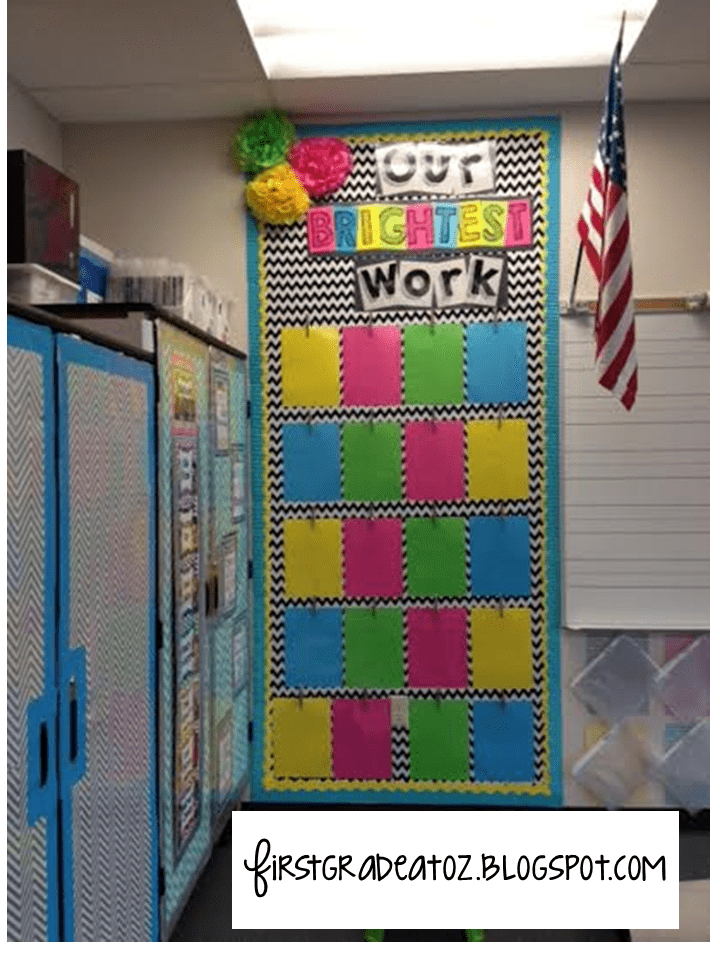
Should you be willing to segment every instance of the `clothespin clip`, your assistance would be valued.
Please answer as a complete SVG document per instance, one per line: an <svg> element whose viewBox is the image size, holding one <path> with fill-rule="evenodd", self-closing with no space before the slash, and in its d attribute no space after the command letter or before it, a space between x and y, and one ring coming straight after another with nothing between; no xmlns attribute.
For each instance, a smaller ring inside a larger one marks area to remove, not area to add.
<svg viewBox="0 0 720 960"><path fill-rule="evenodd" d="M506 519L507 509L507 505L505 501L501 501L499 509L501 519L504 521Z"/></svg>
<svg viewBox="0 0 720 960"><path fill-rule="evenodd" d="M303 704L303 690L301 687L298 694L298 700L299 708L302 708Z"/></svg>
<svg viewBox="0 0 720 960"><path fill-rule="evenodd" d="M431 519L434 524L437 520L437 512L435 503L433 502L431 506L430 513Z"/></svg>
<svg viewBox="0 0 720 960"><path fill-rule="evenodd" d="M304 323L306 335L307 336L309 337L310 327L310 323L309 314L305 315Z"/></svg>
<svg viewBox="0 0 720 960"><path fill-rule="evenodd" d="M317 598L313 597L311 601L311 609L314 616L317 612Z"/></svg>
<svg viewBox="0 0 720 960"><path fill-rule="evenodd" d="M441 703L441 698L439 694L435 693L433 698L435 702L437 708L440 709Z"/></svg>
<svg viewBox="0 0 720 960"><path fill-rule="evenodd" d="M368 520L373 521L375 517L374 507L372 502L371 501L368 505Z"/></svg>
<svg viewBox="0 0 720 960"><path fill-rule="evenodd" d="M505 691L501 691L500 700L501 707L503 710L506 706L506 696Z"/></svg>
<svg viewBox="0 0 720 960"><path fill-rule="evenodd" d="M497 602L497 606L500 617L503 617L504 613L504 602L502 597L499 597Z"/></svg>
<svg viewBox="0 0 720 960"><path fill-rule="evenodd" d="M312 412L309 408L305 413L305 417L307 422L308 428L312 428Z"/></svg>
<svg viewBox="0 0 720 960"><path fill-rule="evenodd" d="M498 421L498 428L502 428L503 416L503 404L499 404L498 409L498 415L497 417Z"/></svg>
<svg viewBox="0 0 720 960"><path fill-rule="evenodd" d="M498 315L499 310L499 306L497 302L496 302L493 313L492 322L494 331L497 332L499 320Z"/></svg>
<svg viewBox="0 0 720 960"><path fill-rule="evenodd" d="M368 697L366 688L362 692L361 698L361 702L364 708L365 707L367 706Z"/></svg>
<svg viewBox="0 0 720 960"><path fill-rule="evenodd" d="M315 507L311 505L309 514L310 520L311 525L314 525L316 518L316 514Z"/></svg>
<svg viewBox="0 0 720 960"><path fill-rule="evenodd" d="M377 606L373 603L370 608L371 612L371 614L374 618L377 614Z"/></svg>
<svg viewBox="0 0 720 960"><path fill-rule="evenodd" d="M430 318L431 332L434 333L436 321L435 306L432 306L430 310Z"/></svg>
<svg viewBox="0 0 720 960"><path fill-rule="evenodd" d="M436 597L433 601L433 609L435 614L437 614L439 609L438 599Z"/></svg>

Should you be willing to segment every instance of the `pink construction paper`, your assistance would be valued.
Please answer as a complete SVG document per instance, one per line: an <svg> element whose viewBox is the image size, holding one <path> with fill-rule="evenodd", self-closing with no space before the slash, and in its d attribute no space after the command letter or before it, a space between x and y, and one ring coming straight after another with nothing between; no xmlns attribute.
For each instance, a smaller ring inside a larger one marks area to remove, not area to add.
<svg viewBox="0 0 720 960"><path fill-rule="evenodd" d="M531 208L530 201L522 199L509 201L505 235L505 247L528 246L532 243L531 220Z"/></svg>
<svg viewBox="0 0 720 960"><path fill-rule="evenodd" d="M327 206L325 207L311 207L307 213L307 234L308 246L310 253L334 252L335 248L335 232L333 207Z"/></svg>
<svg viewBox="0 0 720 960"><path fill-rule="evenodd" d="M406 223L407 245L408 249L428 249L434 246L434 210L430 204L413 204L406 207Z"/></svg>
<svg viewBox="0 0 720 960"><path fill-rule="evenodd" d="M397 405L401 404L400 328L368 325L343 329L343 404L364 406Z"/></svg>
<svg viewBox="0 0 720 960"><path fill-rule="evenodd" d="M406 494L408 500L452 500L463 499L465 495L464 468L464 426L460 421L440 422L423 421L407 423L405 430Z"/></svg>
<svg viewBox="0 0 720 960"><path fill-rule="evenodd" d="M402 521L398 519L349 519L344 521L344 550L345 594L351 597L397 597L402 595L403 589L402 562Z"/></svg>
<svg viewBox="0 0 720 960"><path fill-rule="evenodd" d="M391 708L389 699L381 700L335 700L332 705L333 771L334 779L390 779L392 774L391 743Z"/></svg>
<svg viewBox="0 0 720 960"><path fill-rule="evenodd" d="M412 608L407 611L407 622L409 649L409 662L408 667L409 687L465 688L468 684L467 663L467 611L459 608L441 608L437 609Z"/></svg>

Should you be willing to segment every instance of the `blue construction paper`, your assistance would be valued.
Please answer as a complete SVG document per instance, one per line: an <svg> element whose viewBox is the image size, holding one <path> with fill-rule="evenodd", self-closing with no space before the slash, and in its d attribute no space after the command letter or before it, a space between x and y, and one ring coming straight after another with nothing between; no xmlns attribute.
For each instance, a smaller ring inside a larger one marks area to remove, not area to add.
<svg viewBox="0 0 720 960"><path fill-rule="evenodd" d="M283 426L283 479L284 499L291 501L302 501L325 502L341 499L340 448L339 426L331 423L311 423L307 424L291 424Z"/></svg>
<svg viewBox="0 0 720 960"><path fill-rule="evenodd" d="M532 782L534 778L534 761L532 704L528 700L519 701L508 700L503 701L476 701L473 706L474 769L473 774L475 782Z"/></svg>
<svg viewBox="0 0 720 960"><path fill-rule="evenodd" d="M530 555L528 518L523 516L510 516L506 518L498 517L480 517L470 518L471 583L473 596L525 597L530 594Z"/></svg>
<svg viewBox="0 0 720 960"><path fill-rule="evenodd" d="M527 335L526 322L477 323L468 327L466 344L467 398L469 403L526 403L528 398L527 365Z"/></svg>
<svg viewBox="0 0 720 960"><path fill-rule="evenodd" d="M285 612L285 682L289 688L336 688L342 686L342 610L338 608L317 608L314 612L311 607L288 607Z"/></svg>

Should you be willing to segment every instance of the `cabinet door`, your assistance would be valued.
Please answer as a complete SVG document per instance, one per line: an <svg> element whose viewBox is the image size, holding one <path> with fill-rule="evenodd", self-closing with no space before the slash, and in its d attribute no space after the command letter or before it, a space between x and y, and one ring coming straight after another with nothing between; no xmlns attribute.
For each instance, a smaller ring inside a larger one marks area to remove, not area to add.
<svg viewBox="0 0 720 960"><path fill-rule="evenodd" d="M160 774L161 852L166 888L162 904L163 938L167 938L211 853L211 842L210 667L205 614L212 599L205 588L212 578L206 573L208 552L209 454L210 442L208 412L209 358L206 344L160 320L157 325L159 403L158 412L160 587L159 596L163 641L160 657L159 692L160 710Z"/></svg>
<svg viewBox="0 0 720 960"><path fill-rule="evenodd" d="M64 939L89 941L154 940L158 935L158 876L156 774L156 553L154 380L152 366L68 336L57 337L58 382L60 627L59 632L59 727Z"/></svg>
<svg viewBox="0 0 720 960"><path fill-rule="evenodd" d="M54 438L55 432L54 359L52 331L15 317L8 317L7 389L7 941L57 940L59 935L57 837L55 553L56 497Z"/></svg>
<svg viewBox="0 0 720 960"><path fill-rule="evenodd" d="M218 823L237 799L248 772L248 710L250 655L247 591L246 412L246 394L244 360L212 348L210 358L211 481L210 553L218 586L208 621L209 648L211 652L211 735L213 758L213 822Z"/></svg>

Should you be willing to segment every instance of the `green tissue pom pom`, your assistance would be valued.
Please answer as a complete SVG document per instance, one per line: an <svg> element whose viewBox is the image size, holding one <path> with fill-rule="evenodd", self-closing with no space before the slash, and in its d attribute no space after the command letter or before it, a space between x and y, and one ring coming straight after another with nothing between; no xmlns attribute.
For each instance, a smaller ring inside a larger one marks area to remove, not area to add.
<svg viewBox="0 0 720 960"><path fill-rule="evenodd" d="M295 128L286 116L278 111L273 110L245 121L238 131L233 141L232 152L236 163L243 172L255 174L281 163L287 155L295 139Z"/></svg>

